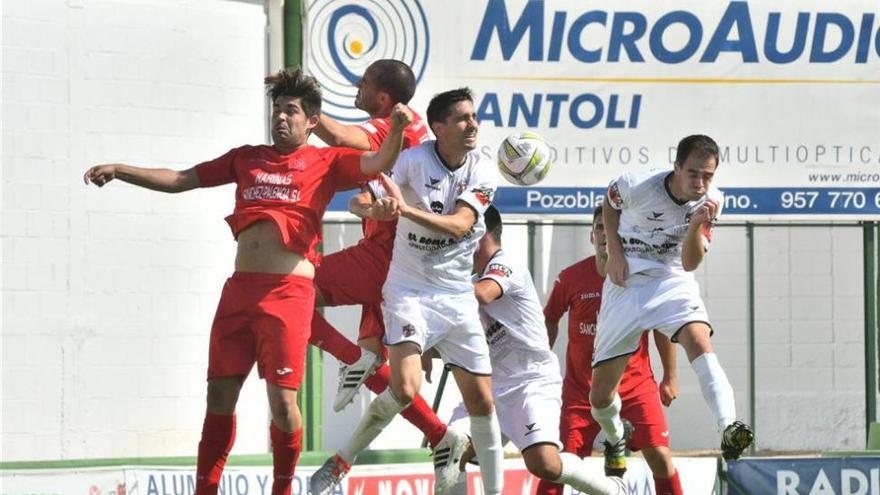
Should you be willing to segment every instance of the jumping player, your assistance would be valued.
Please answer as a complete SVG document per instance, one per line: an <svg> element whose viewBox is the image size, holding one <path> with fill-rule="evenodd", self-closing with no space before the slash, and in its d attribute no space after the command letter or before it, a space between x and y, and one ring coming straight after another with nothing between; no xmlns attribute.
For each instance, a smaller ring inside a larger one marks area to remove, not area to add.
<svg viewBox="0 0 880 495"><path fill-rule="evenodd" d="M564 451L583 457L591 456L594 442L601 428L592 417L589 399L592 369L583 363L591 363L607 257L602 205L594 210L590 239L596 254L561 270L543 311L551 347L555 343L559 329L559 320L568 311L568 345L566 351L566 369L563 384L560 435ZM665 335L655 330L654 334L664 373L659 389L653 375L648 349L648 332L642 334L637 351L630 358L619 388L622 404L621 416L632 424L634 431L628 446L631 450L641 450L654 475L655 494L660 495L682 495L681 485L669 452L669 432L660 402L668 407L677 396L676 350ZM538 486L537 495L562 495L562 485L543 481ZM622 476L626 467L612 465L606 467L606 474Z"/></svg>
<svg viewBox="0 0 880 495"><path fill-rule="evenodd" d="M273 146L240 146L217 158L183 171L134 167L122 164L98 165L87 170L83 179L100 187L115 179L162 192L179 192L231 183L237 184L235 210L226 219L238 244L234 272L225 284L211 330L208 367L207 410L199 446L196 479L198 495L216 494L220 477L235 436L235 407L243 381L255 362L267 385L267 395L272 417L270 432L273 455L273 495L290 493L295 466L301 450L302 420L296 401L304 367L304 359L314 305L313 285L315 249L320 240L321 218L334 191L355 188L379 172L392 168L401 146L403 129L412 121L407 108L401 104L392 111L392 129L379 151L366 153L342 148L317 148L307 145L308 135L317 124L321 106L321 91L316 81L298 70L283 70L274 77L268 92L273 101L272 126Z"/></svg>
<svg viewBox="0 0 880 495"><path fill-rule="evenodd" d="M395 167L393 181L384 175L380 176L387 197L396 202L400 215L389 273L383 289L383 310L392 376L390 388L375 398L347 444L319 469L319 473L344 473L342 464L350 465L354 459L417 394L421 384L421 352L434 346L450 365L471 417L471 435L480 459L485 494L499 494L503 483L500 433L491 395L491 365L470 280L476 243L484 230L483 213L491 201L497 182L497 168L476 150L478 125L471 91L464 88L439 94L432 99L427 111L428 121L437 139L403 152ZM444 494L458 480L458 461L467 443L465 438L458 437L451 446L443 442L435 448L435 493ZM312 484L312 494L326 494L342 479L316 474Z"/></svg>
<svg viewBox="0 0 880 495"><path fill-rule="evenodd" d="M626 494L625 485L620 477L606 477L591 470L578 455L566 452L560 453L559 426L562 386L558 360L550 348L541 307L531 275L525 266L502 249L502 222L498 210L491 206L486 212L486 231L475 254L475 292L480 305L480 313L490 350L493 370L493 391L502 432L520 450L527 469L541 480L567 484L583 493L598 495ZM455 493L466 494L466 477L462 472ZM456 427L457 421L465 419L460 408L456 408L450 428Z"/></svg>
<svg viewBox="0 0 880 495"><path fill-rule="evenodd" d="M316 306L362 305L358 342L364 349L354 345L318 312L313 315L310 343L335 356L341 363L339 386L333 408L338 412L350 402L363 382L376 394L382 393L389 385L390 373L388 366L382 364L385 352L380 340L384 333L381 310L382 290L390 263L396 226L396 214L381 209L380 203L373 204L374 197L366 186L364 191L353 197L350 206L362 219L364 237L355 245L324 257L315 274ZM395 105L408 103L416 90L416 79L409 66L397 60L383 59L372 63L359 81L355 106L367 112L372 119L360 125L344 125L322 114L314 133L331 146L342 146L362 150L376 150L391 131L391 112ZM422 431L432 447L437 446L447 433L447 428L421 396L417 395L401 415ZM428 139L427 127L418 115L410 109L413 116L411 124L403 131L403 149L415 147ZM450 435L460 434L454 430Z"/></svg>
<svg viewBox="0 0 880 495"><path fill-rule="evenodd" d="M657 329L682 345L695 372L703 394L722 432L721 450L724 459L736 459L753 441L753 432L748 426L736 419L734 392L712 349L710 338L712 330L693 272L705 257L723 202L723 195L712 183L718 164L718 146L710 137L692 134L679 142L673 171L654 173L626 173L611 182L604 203L603 217L606 231L608 258L593 358L592 388L590 394L592 413L611 443L611 448L606 449L606 464L624 466L625 432L620 416L621 406L618 385L631 355L638 350L640 336L645 328Z"/></svg>

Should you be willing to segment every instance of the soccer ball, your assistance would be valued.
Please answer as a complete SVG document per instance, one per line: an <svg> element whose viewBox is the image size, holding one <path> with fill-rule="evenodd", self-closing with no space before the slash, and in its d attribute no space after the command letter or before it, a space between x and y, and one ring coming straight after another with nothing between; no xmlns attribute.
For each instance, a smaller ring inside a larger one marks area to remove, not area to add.
<svg viewBox="0 0 880 495"><path fill-rule="evenodd" d="M498 148L497 161L500 172L505 179L514 184L525 186L533 185L541 181L548 173L552 164L550 147L539 134L529 132L522 132L507 137Z"/></svg>

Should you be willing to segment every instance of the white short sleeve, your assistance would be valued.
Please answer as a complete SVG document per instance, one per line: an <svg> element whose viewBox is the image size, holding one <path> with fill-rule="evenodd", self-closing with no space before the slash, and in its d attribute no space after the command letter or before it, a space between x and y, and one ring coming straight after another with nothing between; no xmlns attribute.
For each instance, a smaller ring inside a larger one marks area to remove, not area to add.
<svg viewBox="0 0 880 495"><path fill-rule="evenodd" d="M512 268L506 264L503 260L492 260L486 267L480 277L480 280L490 279L496 282L502 290L502 294L507 294L511 286L511 282Z"/></svg>
<svg viewBox="0 0 880 495"><path fill-rule="evenodd" d="M475 164L474 171L469 180L466 186L455 200L464 202L471 206L480 216L484 215L486 210L493 200L496 190L499 176L496 168L492 162L481 155L474 155L479 162Z"/></svg>
<svg viewBox="0 0 880 495"><path fill-rule="evenodd" d="M614 209L619 210L629 206L630 194L633 183L633 177L631 173L624 173L617 178L611 181L608 188L607 195L608 202Z"/></svg>

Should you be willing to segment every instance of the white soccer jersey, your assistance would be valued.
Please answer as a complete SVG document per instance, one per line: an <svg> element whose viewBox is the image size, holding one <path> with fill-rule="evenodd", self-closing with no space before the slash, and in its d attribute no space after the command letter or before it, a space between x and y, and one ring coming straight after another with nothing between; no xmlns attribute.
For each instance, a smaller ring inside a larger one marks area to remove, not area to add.
<svg viewBox="0 0 880 495"><path fill-rule="evenodd" d="M672 171L656 172L626 172L610 183L607 196L610 205L621 212L618 231L629 266L629 273L637 273L657 269L665 271L683 271L681 259L682 245L692 214L707 201L714 201L718 206L716 218L720 216L723 203L723 193L712 185L708 193L698 200L679 203L672 196L665 181ZM704 228L703 235L706 248L711 240L711 228Z"/></svg>
<svg viewBox="0 0 880 495"><path fill-rule="evenodd" d="M476 151L469 153L464 164L455 170L450 170L436 153L435 146L436 141L432 140L402 152L393 169L392 178L400 187L403 196L408 205L437 214L451 214L459 202L464 202L477 212L477 221L471 231L458 241L442 232L424 227L406 218L400 218L397 226L392 258L385 285L439 292L459 293L473 290L470 277L473 266L473 256L477 243L485 231L483 215L493 198L498 183L498 170L493 162ZM385 193L372 183L371 187L379 198Z"/></svg>
<svg viewBox="0 0 880 495"><path fill-rule="evenodd" d="M562 380L556 356L550 349L542 308L531 276L527 269L500 249L492 258L477 279L482 280L490 279L498 283L503 292L501 297L490 303L480 307L480 314L488 343L493 371L493 388L498 392L512 386L521 386L528 381L541 380Z"/></svg>

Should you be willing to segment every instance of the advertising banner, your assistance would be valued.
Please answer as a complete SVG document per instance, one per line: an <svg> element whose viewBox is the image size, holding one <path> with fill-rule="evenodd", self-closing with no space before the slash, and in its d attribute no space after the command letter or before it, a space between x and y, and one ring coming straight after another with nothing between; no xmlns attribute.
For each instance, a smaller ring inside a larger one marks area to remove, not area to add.
<svg viewBox="0 0 880 495"><path fill-rule="evenodd" d="M880 457L814 458L792 458L786 459L776 458L746 459L729 463L727 472L729 495L773 494L778 495L880 495Z"/></svg>
<svg viewBox="0 0 880 495"><path fill-rule="evenodd" d="M195 477L192 467L142 467L122 466L108 468L92 469L0 471L3 495L192 495L195 491ZM413 464L356 465L335 491L333 495L433 495L433 466L428 463ZM271 495L271 466L243 467L227 467L221 479L217 492L221 495ZM716 479L714 458L674 458L684 488L689 493L707 495L713 493ZM527 471L521 459L505 459L504 495L534 495L539 481ZM641 458L633 458L626 476L629 494L654 495L653 481L649 469ZM308 495L310 479L317 466L299 466L292 484L291 495ZM472 465L469 469L469 493L476 494L483 493L478 471ZM589 464L598 475L603 472L602 458L588 458ZM566 488L565 495L576 495L580 492Z"/></svg>
<svg viewBox="0 0 880 495"><path fill-rule="evenodd" d="M368 116L353 106L357 80L371 61L388 57L408 62L417 77L418 89L410 106L423 114L432 95L465 85L473 89L480 128L480 151L493 157L504 136L521 131L538 132L551 146L556 160L548 176L537 185L526 189L504 183L497 200L504 212L555 214L586 213L601 200L609 181L624 171L672 169L677 141L689 134L707 134L719 142L721 163L714 183L729 195L724 208L729 219L880 218L880 5L874 0L771 2L677 0L673 2L626 0L611 3L579 0L498 0L434 2L423 0L307 0L304 64L325 88L324 112L346 123L362 122Z"/></svg>

